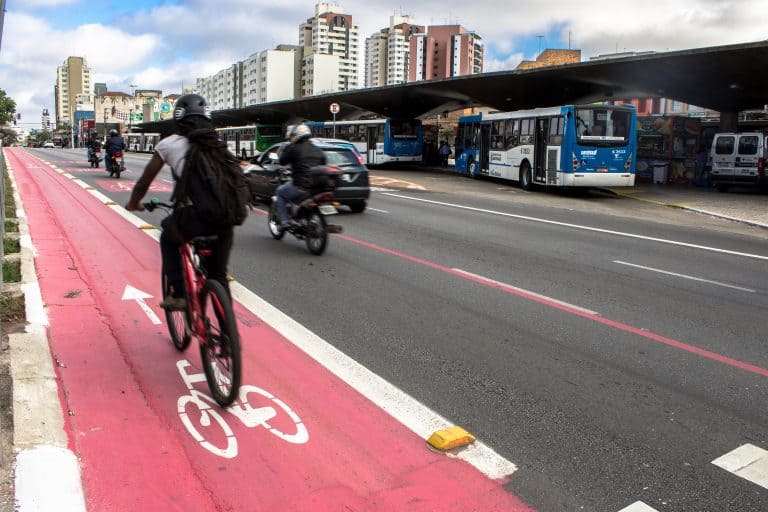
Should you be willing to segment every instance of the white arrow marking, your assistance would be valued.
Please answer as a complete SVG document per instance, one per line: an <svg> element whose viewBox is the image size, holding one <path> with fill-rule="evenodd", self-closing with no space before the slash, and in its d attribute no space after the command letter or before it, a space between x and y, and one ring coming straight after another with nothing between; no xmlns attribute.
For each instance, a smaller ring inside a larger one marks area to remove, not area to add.
<svg viewBox="0 0 768 512"><path fill-rule="evenodd" d="M161 324L161 321L148 305L144 301L144 299L152 298L153 296L135 288L129 285L126 285L122 298L122 300L135 300L149 318L152 323L157 325Z"/></svg>

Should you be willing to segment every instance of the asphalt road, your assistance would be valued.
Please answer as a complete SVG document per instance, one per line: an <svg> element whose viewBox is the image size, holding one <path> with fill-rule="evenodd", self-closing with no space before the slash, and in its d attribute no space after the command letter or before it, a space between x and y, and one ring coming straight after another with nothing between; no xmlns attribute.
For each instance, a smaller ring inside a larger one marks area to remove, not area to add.
<svg viewBox="0 0 768 512"><path fill-rule="evenodd" d="M599 193L526 193L505 184L432 172L373 170L373 183L378 184L365 214L342 213L332 220L344 226L344 235L333 237L323 257L311 257L302 243L289 236L276 243L268 233L265 215L254 213L237 232L230 270L238 281L366 367L477 436L519 467L508 486L517 495L540 511L616 511L640 501L659 511L768 511L768 489L714 465L711 461L747 443L768 450L768 354L765 349L768 299L768 246L765 231ZM33 150L122 203L149 156L128 154L123 191L110 191L106 173L89 170L84 156L68 150ZM145 219L158 225L162 214L144 214ZM159 183L170 183L170 174L164 169Z"/></svg>

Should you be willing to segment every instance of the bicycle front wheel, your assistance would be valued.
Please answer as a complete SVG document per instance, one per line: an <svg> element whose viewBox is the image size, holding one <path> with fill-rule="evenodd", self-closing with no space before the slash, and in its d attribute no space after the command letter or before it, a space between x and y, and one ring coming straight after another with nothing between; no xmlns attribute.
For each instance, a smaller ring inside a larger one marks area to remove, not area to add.
<svg viewBox="0 0 768 512"><path fill-rule="evenodd" d="M190 325L189 316L189 307L182 311L173 311L165 310L166 321L173 344L179 351L184 351L188 346L191 340L189 325ZM163 298L171 296L171 287L164 271L162 274L162 284Z"/></svg>
<svg viewBox="0 0 768 512"><path fill-rule="evenodd" d="M230 297L222 284L216 280L208 279L201 292L200 302L205 330L205 338L200 345L201 357L207 382L214 399L220 406L225 407L231 404L237 397L241 381L241 352L238 331Z"/></svg>

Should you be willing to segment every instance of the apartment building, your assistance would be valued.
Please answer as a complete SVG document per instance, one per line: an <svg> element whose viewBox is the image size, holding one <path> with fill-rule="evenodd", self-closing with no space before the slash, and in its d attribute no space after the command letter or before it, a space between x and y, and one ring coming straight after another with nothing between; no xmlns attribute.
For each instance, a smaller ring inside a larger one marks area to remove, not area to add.
<svg viewBox="0 0 768 512"><path fill-rule="evenodd" d="M92 71L87 65L84 57L70 56L62 65L57 67L56 85L54 90L55 94L56 124L66 123L72 125L74 118L74 113L77 109L78 97L82 95L94 96L94 84L92 80Z"/></svg>
<svg viewBox="0 0 768 512"><path fill-rule="evenodd" d="M335 91L348 91L359 87L358 74L359 44L359 27L354 24L352 16L345 14L342 8L336 4L326 3L317 3L315 7L315 15L299 26L299 46L303 47L305 63L311 63L313 79L316 83L318 75L324 76L333 71L332 68L320 70L319 65L328 65L332 66L333 60L324 58L316 59L310 57L314 54L328 55L338 57L338 66ZM316 86L309 89L319 90ZM302 80L307 80L303 75Z"/></svg>
<svg viewBox="0 0 768 512"><path fill-rule="evenodd" d="M294 58L296 52L292 49L274 49L255 53L242 62L243 106L269 102L294 99L295 67Z"/></svg>
<svg viewBox="0 0 768 512"><path fill-rule="evenodd" d="M409 15L390 16L389 27L383 29L366 39L365 58L365 87L372 87L400 84L407 82L411 48L410 43L411 36L425 32L425 27L412 24Z"/></svg>
<svg viewBox="0 0 768 512"><path fill-rule="evenodd" d="M481 36L458 25L439 25L437 26L428 26L425 33L412 35L410 39L410 57L408 71L408 81L417 81L468 75L481 73L483 69L484 48Z"/></svg>
<svg viewBox="0 0 768 512"><path fill-rule="evenodd" d="M207 100L212 110L222 110L236 108L241 108L243 105L243 95L242 74L243 62L238 62L211 76L197 79L197 89Z"/></svg>

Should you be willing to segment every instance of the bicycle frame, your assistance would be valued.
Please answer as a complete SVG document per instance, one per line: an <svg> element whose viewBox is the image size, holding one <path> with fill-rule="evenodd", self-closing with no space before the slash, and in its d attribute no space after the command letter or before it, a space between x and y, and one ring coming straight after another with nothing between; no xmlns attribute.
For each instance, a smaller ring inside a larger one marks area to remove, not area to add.
<svg viewBox="0 0 768 512"><path fill-rule="evenodd" d="M188 297L187 297L190 316L190 326L194 335L198 336L201 343L205 344L208 342L207 335L203 319L202 308L200 302L200 294L207 279L200 266L199 257L209 256L212 250L208 248L200 250L196 250L192 242L187 242L181 246L180 250L182 261L182 265ZM215 295L211 295L210 299L217 315L223 316L222 308Z"/></svg>

